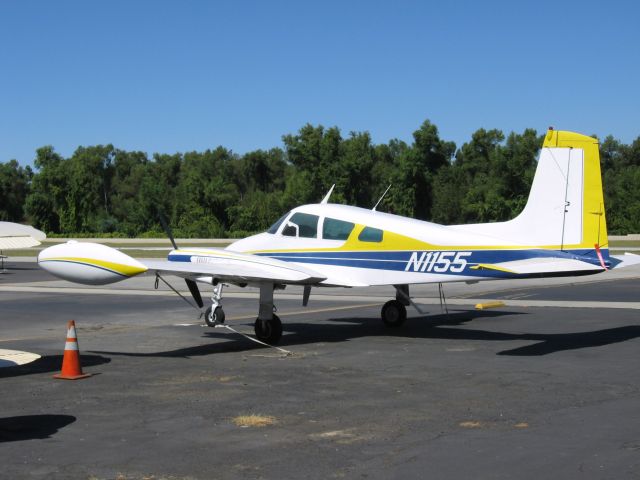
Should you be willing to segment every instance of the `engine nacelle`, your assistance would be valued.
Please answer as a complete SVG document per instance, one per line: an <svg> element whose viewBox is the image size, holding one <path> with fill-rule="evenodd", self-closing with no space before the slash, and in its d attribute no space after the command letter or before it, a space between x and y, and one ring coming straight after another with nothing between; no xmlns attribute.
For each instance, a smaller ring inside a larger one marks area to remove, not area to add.
<svg viewBox="0 0 640 480"><path fill-rule="evenodd" d="M72 282L90 285L105 285L126 279L147 271L147 267L140 262L116 249L101 244L71 241L49 247L41 251L38 257L38 262L41 268L58 277Z"/></svg>

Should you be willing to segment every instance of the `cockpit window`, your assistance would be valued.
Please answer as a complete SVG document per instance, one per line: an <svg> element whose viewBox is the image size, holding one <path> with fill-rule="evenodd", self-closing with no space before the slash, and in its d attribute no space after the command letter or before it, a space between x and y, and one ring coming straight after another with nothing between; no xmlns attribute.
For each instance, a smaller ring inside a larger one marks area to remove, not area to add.
<svg viewBox="0 0 640 480"><path fill-rule="evenodd" d="M365 242L382 242L383 236L383 230L378 229L370 227L365 227L361 232L358 237L359 240Z"/></svg>
<svg viewBox="0 0 640 480"><path fill-rule="evenodd" d="M290 236L308 238L317 238L317 227L319 216L297 212L290 218L282 232L283 235Z"/></svg>
<svg viewBox="0 0 640 480"><path fill-rule="evenodd" d="M335 219L330 218L326 217L324 221L323 226L323 239L338 240L347 240L349 236L355 225L352 223Z"/></svg>
<svg viewBox="0 0 640 480"><path fill-rule="evenodd" d="M285 219L289 214L289 212L287 212L287 213L278 219L267 231L267 233L274 234L277 232L280 226Z"/></svg>

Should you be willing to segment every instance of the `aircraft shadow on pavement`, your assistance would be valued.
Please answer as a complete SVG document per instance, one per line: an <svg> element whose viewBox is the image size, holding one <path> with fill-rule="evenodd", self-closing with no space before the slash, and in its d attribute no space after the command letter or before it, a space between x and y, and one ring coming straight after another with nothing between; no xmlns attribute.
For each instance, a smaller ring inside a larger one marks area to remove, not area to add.
<svg viewBox="0 0 640 480"><path fill-rule="evenodd" d="M193 357L235 352L246 351L265 348L265 347L230 333L222 333L213 332L204 334L206 338L213 338L231 340L227 342L219 343L213 343L158 352L126 352L104 351L92 351L92 353L116 356L143 357L188 358Z"/></svg>
<svg viewBox="0 0 640 480"><path fill-rule="evenodd" d="M342 342L353 338L377 336L397 336L410 338L414 337L418 338L428 336L421 333L421 325L437 323L441 323L445 317L452 324L456 324L482 317L496 317L504 315L513 315L513 312L483 311L465 312L450 313L448 317L443 315L420 317L413 317L403 327L395 329L384 327L379 318L342 318L328 319L329 323L316 323L310 322L298 323L283 321L283 328L284 335L278 346L284 347L323 342ZM238 335L223 330L209 329L202 335L206 338L224 339L229 341L221 343L215 343L159 352L134 352L92 351L92 353L118 356L184 358L230 352L246 351L266 348ZM234 324L239 331L253 335L253 328L247 329Z"/></svg>
<svg viewBox="0 0 640 480"><path fill-rule="evenodd" d="M4 378L34 374L59 372L62 365L62 355L51 355L49 356L44 356L33 362L25 364L0 368L0 378ZM83 368L109 363L112 359L98 355L91 355L81 354L81 363Z"/></svg>
<svg viewBox="0 0 640 480"><path fill-rule="evenodd" d="M618 343L634 339L640 337L640 326L636 325L632 325L592 331L561 334L522 334L508 335L508 340L529 340L539 342L534 344L500 352L497 355L528 356L534 356L545 355L561 351L597 347Z"/></svg>
<svg viewBox="0 0 640 480"><path fill-rule="evenodd" d="M471 321L491 317L495 318L506 315L524 314L522 312L490 311L461 311L447 315L440 315L410 318L411 326L392 329L380 326L381 330L374 335L380 335L410 338L425 338L449 340L492 341L532 341L537 343L498 352L497 355L516 356L540 356L568 350L596 347L622 342L640 337L640 326L634 325L584 332L543 334L513 333L467 328L457 328ZM356 334L346 337L340 335L346 332L337 329L334 336L330 331L323 332L320 330L335 327L319 324L285 324L285 331L300 333L312 337L317 341L343 341L363 334ZM381 321L377 319L356 318L342 318L331 320L337 322L353 322L357 329L362 330L365 324ZM294 345L300 343L297 336L284 336L282 345Z"/></svg>
<svg viewBox="0 0 640 480"><path fill-rule="evenodd" d="M323 322L284 322L283 326L284 334L278 346L287 347L322 342L343 342L354 338L378 336L412 338L483 341L530 341L535 343L498 352L497 355L514 356L540 356L568 350L596 347L622 342L640 337L640 326L626 326L586 332L545 334L513 333L467 328L467 324L476 320L526 314L522 312L500 311L465 311L454 311L446 315L430 315L422 317L411 317L404 326L395 329L383 326L379 318L333 318ZM231 352L245 351L264 348L239 336L226 332L211 330L202 335L207 338L224 339L229 341L158 352L143 353L137 352L95 351L91 353L140 357L185 358Z"/></svg>
<svg viewBox="0 0 640 480"><path fill-rule="evenodd" d="M18 441L49 438L62 428L76 421L76 417L69 415L62 415L42 414L38 415L17 416L0 418L0 443Z"/></svg>
<svg viewBox="0 0 640 480"><path fill-rule="evenodd" d="M532 341L537 343L498 352L497 355L514 356L540 356L568 350L596 347L622 342L640 337L640 326L635 325L583 332L546 334L508 333L486 330L455 327L483 317L495 317L506 315L523 314L523 312L485 312L465 311L447 315L419 317L414 320L423 321L411 326L410 330L405 331L399 329L396 336L411 338L425 338L455 340L490 341ZM354 323L360 323L368 321L367 319L353 318ZM350 319L339 319L341 323Z"/></svg>

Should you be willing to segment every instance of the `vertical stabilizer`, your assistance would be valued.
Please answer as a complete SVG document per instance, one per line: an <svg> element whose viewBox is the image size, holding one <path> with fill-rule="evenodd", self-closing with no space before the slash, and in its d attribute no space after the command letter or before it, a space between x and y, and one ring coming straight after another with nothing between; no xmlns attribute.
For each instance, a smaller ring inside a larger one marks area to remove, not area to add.
<svg viewBox="0 0 640 480"><path fill-rule="evenodd" d="M602 254L608 259L608 244L600 165L598 141L591 137L568 131L555 131L550 128L545 137L526 207L514 220L504 222L456 226L460 230L492 236L504 246L515 245L574 252L581 255L596 256L596 245L603 247Z"/></svg>
<svg viewBox="0 0 640 480"><path fill-rule="evenodd" d="M582 248L592 249L596 245L607 247L608 242L600 163L598 140L592 137L566 131L555 131L550 129L545 137L543 148L553 152L562 149L569 149L573 151L581 151L583 167L582 192L582 215L580 228L577 224L564 225L567 229L576 231L580 229L581 239L577 243L576 238L568 237L569 241L564 242L563 248L577 249Z"/></svg>
<svg viewBox="0 0 640 480"><path fill-rule="evenodd" d="M566 245L577 245L582 243L583 235L583 212L584 208L583 195L584 163L583 149L542 147L536 171L526 206L519 216L510 222L505 222L512 228L527 235L528 241L540 246L556 246L561 249Z"/></svg>

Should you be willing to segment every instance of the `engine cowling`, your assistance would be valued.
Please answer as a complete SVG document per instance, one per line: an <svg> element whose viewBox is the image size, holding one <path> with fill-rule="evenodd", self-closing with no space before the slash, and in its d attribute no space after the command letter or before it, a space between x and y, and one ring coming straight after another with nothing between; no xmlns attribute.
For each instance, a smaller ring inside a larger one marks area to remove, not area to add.
<svg viewBox="0 0 640 480"><path fill-rule="evenodd" d="M49 247L41 251L38 257L38 263L42 269L62 279L77 283L91 285L103 285L117 282L145 272L147 268L144 264L120 251L105 245L95 243L70 241L69 242Z"/></svg>

